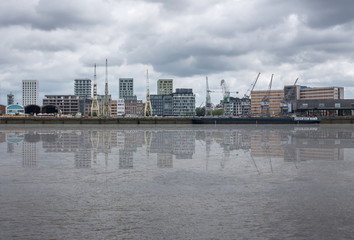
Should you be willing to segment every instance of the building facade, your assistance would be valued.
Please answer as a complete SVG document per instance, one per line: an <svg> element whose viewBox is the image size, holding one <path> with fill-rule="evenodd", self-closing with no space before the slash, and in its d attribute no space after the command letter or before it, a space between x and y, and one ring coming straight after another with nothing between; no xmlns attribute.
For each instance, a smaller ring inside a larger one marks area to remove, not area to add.
<svg viewBox="0 0 354 240"><path fill-rule="evenodd" d="M45 95L45 97L43 100L43 106L49 105L53 105L58 107L60 110L62 114L75 114L81 111L80 110L79 105L80 107L80 97L75 95Z"/></svg>
<svg viewBox="0 0 354 240"><path fill-rule="evenodd" d="M0 103L0 114L3 115L1 114L6 114L6 106L5 105L1 105Z"/></svg>
<svg viewBox="0 0 354 240"><path fill-rule="evenodd" d="M172 94L168 94L170 95L150 95L150 99L152 107L152 115L155 116L171 116L173 115L173 111L172 104L173 98Z"/></svg>
<svg viewBox="0 0 354 240"><path fill-rule="evenodd" d="M38 80L22 80L22 96L23 106L32 105L38 105L39 97L39 84Z"/></svg>
<svg viewBox="0 0 354 240"><path fill-rule="evenodd" d="M270 116L277 116L281 114L281 110L280 105L282 102L284 98L284 90L271 90L269 96L269 110L267 110ZM261 104L263 99L266 95L268 91L264 90L265 91L252 91L251 94L251 111L252 115L261 115L265 114L262 110L262 106Z"/></svg>
<svg viewBox="0 0 354 240"><path fill-rule="evenodd" d="M173 93L173 79L159 79L157 82L157 95L168 95Z"/></svg>
<svg viewBox="0 0 354 240"><path fill-rule="evenodd" d="M292 101L292 112L296 113L296 115L303 116L352 116L354 113L354 99L304 99L300 100Z"/></svg>
<svg viewBox="0 0 354 240"><path fill-rule="evenodd" d="M230 111L232 116L247 116L251 114L251 100L248 98L238 98L230 97L230 103L231 107Z"/></svg>
<svg viewBox="0 0 354 240"><path fill-rule="evenodd" d="M99 115L102 116L103 116L103 110L105 98L105 95L97 95L97 97L99 108ZM108 99L110 105L111 103L111 95L108 95Z"/></svg>
<svg viewBox="0 0 354 240"><path fill-rule="evenodd" d="M344 88L342 87L320 87L316 88L304 87L300 87L300 100L315 99L344 99Z"/></svg>
<svg viewBox="0 0 354 240"><path fill-rule="evenodd" d="M111 116L115 117L115 116L119 115L117 113L117 105L118 101L116 100L111 100Z"/></svg>
<svg viewBox="0 0 354 240"><path fill-rule="evenodd" d="M9 115L23 115L25 114L25 110L23 106L17 105L11 105L6 107L6 114Z"/></svg>
<svg viewBox="0 0 354 240"><path fill-rule="evenodd" d="M192 89L180 88L181 89L176 89L176 92L172 94L173 97L172 102L173 116L193 116L195 113L195 96L193 93Z"/></svg>
<svg viewBox="0 0 354 240"><path fill-rule="evenodd" d="M117 102L117 115L120 116L124 116L125 114L125 106L124 99L118 99Z"/></svg>
<svg viewBox="0 0 354 240"><path fill-rule="evenodd" d="M134 79L132 78L119 78L119 98L123 98L127 96L133 96L134 94L134 90L133 85Z"/></svg>
<svg viewBox="0 0 354 240"><path fill-rule="evenodd" d="M75 79L74 82L74 95L80 96L88 98L91 98L92 96L92 84L90 79Z"/></svg>

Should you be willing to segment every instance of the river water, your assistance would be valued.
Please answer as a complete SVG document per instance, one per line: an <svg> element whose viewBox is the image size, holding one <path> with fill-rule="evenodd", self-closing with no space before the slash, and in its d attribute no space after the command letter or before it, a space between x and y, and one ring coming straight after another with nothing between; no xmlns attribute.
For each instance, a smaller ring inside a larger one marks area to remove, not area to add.
<svg viewBox="0 0 354 240"><path fill-rule="evenodd" d="M353 239L354 230L354 127L350 125L235 125L231 126L161 125L146 126L138 125L112 126L36 125L2 125L0 129L0 239Z"/></svg>

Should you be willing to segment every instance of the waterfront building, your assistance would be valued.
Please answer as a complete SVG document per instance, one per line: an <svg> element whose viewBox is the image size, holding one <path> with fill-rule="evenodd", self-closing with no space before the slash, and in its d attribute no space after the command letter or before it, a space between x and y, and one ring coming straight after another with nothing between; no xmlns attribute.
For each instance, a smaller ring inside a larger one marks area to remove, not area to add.
<svg viewBox="0 0 354 240"><path fill-rule="evenodd" d="M23 106L32 105L30 104L37 105L38 105L39 99L39 84L38 80L22 80L22 96Z"/></svg>
<svg viewBox="0 0 354 240"><path fill-rule="evenodd" d="M62 114L75 114L79 112L80 112L79 105L80 107L80 97L75 95L45 95L45 97L43 100L43 106L49 105L53 105L58 107L60 110Z"/></svg>
<svg viewBox="0 0 354 240"><path fill-rule="evenodd" d="M280 105L283 100L284 96L284 91L282 90L270 90L269 95L269 115L272 116L278 116L281 114L281 110ZM259 91L252 91L251 94L251 111L252 115L258 115L258 116L262 115L262 109L261 104L262 100L266 95L269 92L266 90L263 90Z"/></svg>
<svg viewBox="0 0 354 240"><path fill-rule="evenodd" d="M281 105L281 111L285 114L293 112L298 110L302 111L303 110L309 110L309 107L306 107L306 104L310 104L310 106L317 108L320 110L351 110L348 104L345 109L341 109L337 107L337 109L333 109L332 104L334 107L334 102L329 101L326 106L324 101L331 100L344 100L344 87L322 87L312 88L304 86L296 85L289 85L284 87L284 99ZM302 102L305 100L309 100L309 102ZM316 100L321 100L321 102L317 102ZM318 105L316 107L313 105ZM346 104L345 102L342 103Z"/></svg>
<svg viewBox="0 0 354 240"><path fill-rule="evenodd" d="M14 103L14 96L11 91L7 96L7 105L13 105Z"/></svg>
<svg viewBox="0 0 354 240"><path fill-rule="evenodd" d="M138 116L143 116L144 104L143 106L142 100L137 100L137 97L135 96L127 96L124 98L125 112L125 116L131 116L129 117Z"/></svg>
<svg viewBox="0 0 354 240"><path fill-rule="evenodd" d="M0 105L0 115L5 114L6 114L6 106L4 105Z"/></svg>
<svg viewBox="0 0 354 240"><path fill-rule="evenodd" d="M238 98L230 97L230 111L232 116L247 116L251 114L251 100L248 98Z"/></svg>
<svg viewBox="0 0 354 240"><path fill-rule="evenodd" d="M181 89L176 89L176 92L172 94L173 98L172 102L173 114L175 116L193 116L195 113L195 96L193 93L192 89L180 88Z"/></svg>
<svg viewBox="0 0 354 240"><path fill-rule="evenodd" d="M91 79L83 78L85 79L75 79L74 82L74 95L80 96L88 98L91 98L92 96L92 86Z"/></svg>
<svg viewBox="0 0 354 240"><path fill-rule="evenodd" d="M111 100L111 111L110 115L112 116L116 116L118 115L117 113L117 109L118 101L116 100Z"/></svg>
<svg viewBox="0 0 354 240"><path fill-rule="evenodd" d="M170 95L150 95L150 99L152 107L152 115L155 116L171 116L173 115L172 102L173 98L172 94L168 94Z"/></svg>
<svg viewBox="0 0 354 240"><path fill-rule="evenodd" d="M134 95L133 84L134 79L132 78L119 78L119 98L125 98L127 96L132 96Z"/></svg>
<svg viewBox="0 0 354 240"><path fill-rule="evenodd" d="M157 95L168 95L173 93L173 79L159 79L157 82Z"/></svg>
<svg viewBox="0 0 354 240"><path fill-rule="evenodd" d="M300 116L350 116L354 115L354 99L304 99L291 102L291 108L292 112Z"/></svg>
<svg viewBox="0 0 354 240"><path fill-rule="evenodd" d="M83 96L79 96L79 112L84 116L88 116L91 112L92 98L88 98Z"/></svg>
<svg viewBox="0 0 354 240"><path fill-rule="evenodd" d="M6 114L9 115L24 115L25 113L24 107L20 105L18 105L14 104L16 105L11 105L6 107Z"/></svg>
<svg viewBox="0 0 354 240"><path fill-rule="evenodd" d="M105 99L105 95L97 95L97 99L100 113L99 111L99 115L102 116L103 116L103 112ZM108 103L110 106L111 102L111 95L108 95Z"/></svg>
<svg viewBox="0 0 354 240"><path fill-rule="evenodd" d="M342 87L318 87L314 88L308 87L300 87L300 100L315 99L344 99L344 88Z"/></svg>
<svg viewBox="0 0 354 240"><path fill-rule="evenodd" d="M122 116L125 115L125 106L124 99L118 99L117 102L117 114L118 116Z"/></svg>

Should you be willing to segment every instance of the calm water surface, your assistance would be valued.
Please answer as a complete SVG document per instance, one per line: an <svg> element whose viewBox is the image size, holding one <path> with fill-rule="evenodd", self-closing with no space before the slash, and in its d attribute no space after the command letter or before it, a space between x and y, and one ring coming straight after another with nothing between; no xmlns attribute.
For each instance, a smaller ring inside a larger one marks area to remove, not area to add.
<svg viewBox="0 0 354 240"><path fill-rule="evenodd" d="M223 126L197 126L193 125L153 126L130 125L126 126L44 126L4 125L0 127L0 239L353 239L354 229L354 127L350 125L263 126L259 125Z"/></svg>

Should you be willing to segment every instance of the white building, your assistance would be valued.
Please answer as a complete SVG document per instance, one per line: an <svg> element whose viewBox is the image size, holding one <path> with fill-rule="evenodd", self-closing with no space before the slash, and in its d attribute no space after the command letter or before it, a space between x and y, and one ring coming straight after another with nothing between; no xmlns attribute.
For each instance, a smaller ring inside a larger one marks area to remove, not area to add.
<svg viewBox="0 0 354 240"><path fill-rule="evenodd" d="M117 114L118 116L122 116L125 115L125 106L124 99L118 99L117 102Z"/></svg>
<svg viewBox="0 0 354 240"><path fill-rule="evenodd" d="M39 82L36 80L22 80L22 94L23 106L32 105L38 105L39 99Z"/></svg>

